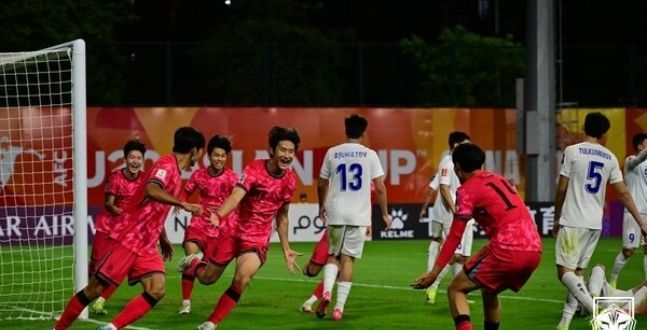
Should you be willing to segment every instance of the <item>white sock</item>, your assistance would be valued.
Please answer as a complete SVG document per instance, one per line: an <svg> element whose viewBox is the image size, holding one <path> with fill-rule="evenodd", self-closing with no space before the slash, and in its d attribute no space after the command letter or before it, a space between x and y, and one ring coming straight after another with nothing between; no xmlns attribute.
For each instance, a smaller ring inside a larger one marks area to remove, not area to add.
<svg viewBox="0 0 647 330"><path fill-rule="evenodd" d="M433 288L438 288L441 282L446 275L449 271L450 270L450 266L448 265L446 265L439 274L436 280L432 285Z"/></svg>
<svg viewBox="0 0 647 330"><path fill-rule="evenodd" d="M574 296L569 292L567 292L567 297L566 301L564 305L562 318L559 323L559 326L566 327L568 328L572 320L578 305L578 303Z"/></svg>
<svg viewBox="0 0 647 330"><path fill-rule="evenodd" d="M570 292L586 311L587 313L592 314L594 306L593 300L591 296L583 282L575 273L571 272L566 272L563 276L561 280L563 284L567 287Z"/></svg>
<svg viewBox="0 0 647 330"><path fill-rule="evenodd" d="M456 262L451 265L453 276L454 279L462 270L464 265L460 263Z"/></svg>
<svg viewBox="0 0 647 330"><path fill-rule="evenodd" d="M215 329L217 326L217 325L210 321L206 321L206 322L202 324L208 329L211 330L211 329Z"/></svg>
<svg viewBox="0 0 647 330"><path fill-rule="evenodd" d="M623 256L622 251L616 256L610 277L610 281L613 282L617 280L621 271L625 265L627 261L627 259Z"/></svg>
<svg viewBox="0 0 647 330"><path fill-rule="evenodd" d="M588 284L588 289L591 295L595 297L600 297L603 286L605 279L605 274L604 269L600 266L596 266L592 269Z"/></svg>
<svg viewBox="0 0 647 330"><path fill-rule="evenodd" d="M647 287L645 287L643 286L636 291L633 296L634 298L634 306L638 306L639 305L647 300Z"/></svg>
<svg viewBox="0 0 647 330"><path fill-rule="evenodd" d="M311 306L319 299L314 295L311 296L311 297L306 300L303 304L305 306Z"/></svg>
<svg viewBox="0 0 647 330"><path fill-rule="evenodd" d="M336 304L334 309L339 309L343 314L344 308L344 306L351 289L352 283L353 282L342 282L340 281L337 286L337 299Z"/></svg>
<svg viewBox="0 0 647 330"><path fill-rule="evenodd" d="M106 325L108 327L113 330L118 330L118 328L112 323L110 323Z"/></svg>
<svg viewBox="0 0 647 330"><path fill-rule="evenodd" d="M331 293L339 270L338 266L335 264L329 263L324 266L323 293Z"/></svg>
<svg viewBox="0 0 647 330"><path fill-rule="evenodd" d="M435 264L439 252L439 248L440 244L436 241L432 240L429 245L428 250L427 273L428 272L430 272Z"/></svg>

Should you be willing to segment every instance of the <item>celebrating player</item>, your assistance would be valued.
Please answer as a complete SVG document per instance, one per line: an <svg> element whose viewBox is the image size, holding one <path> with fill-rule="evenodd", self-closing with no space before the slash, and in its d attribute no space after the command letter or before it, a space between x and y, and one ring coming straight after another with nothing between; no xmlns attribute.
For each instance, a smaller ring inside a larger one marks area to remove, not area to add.
<svg viewBox="0 0 647 330"><path fill-rule="evenodd" d="M624 169L625 181L643 221L647 221L647 161L647 133L638 133L633 136L633 147L637 154L629 156L625 161ZM625 210L623 222L623 247L620 253L616 256L613 268L610 277L610 284L615 287L619 274L629 258L633 255L635 248L642 245L643 249L643 270L647 279L647 245L644 238L640 233L640 229L632 218L629 212Z"/></svg>
<svg viewBox="0 0 647 330"><path fill-rule="evenodd" d="M454 171L454 165L452 161L452 152L454 148L461 144L470 142L468 134L462 132L457 131L450 133L448 139L450 153L444 156L439 163L437 176L438 180L438 192L437 203L434 204L432 211L432 239L428 248L427 272L431 271L438 255L440 245L448 233L452 223L455 210L456 191L460 185L459 180ZM471 254L471 249L473 238L472 221L467 224L460 244L455 253L450 263L455 277L460 271L464 263ZM426 291L426 299L430 304L434 304L439 284L449 269L447 266L439 275L437 279ZM433 179L430 185L430 189L435 185Z"/></svg>
<svg viewBox="0 0 647 330"><path fill-rule="evenodd" d="M469 291L481 289L484 308L484 330L499 329L501 310L498 294L507 289L519 291L539 264L541 256L541 241L536 226L523 201L514 188L504 177L481 169L485 160L485 153L475 144L461 144L454 149L453 158L456 173L462 185L457 192L457 201L452 226L431 272L417 279L411 286L417 289L427 288L432 284L451 258L459 244L469 220L473 218L481 225L490 239L488 244L467 261L462 271L456 275L448 288L448 295L451 313L457 330L469 330L473 329L469 314L469 307L466 296Z"/></svg>
<svg viewBox="0 0 647 330"><path fill-rule="evenodd" d="M242 176L230 195L216 212L212 213L211 220L214 225L222 225L217 243L208 245L203 261L195 254L182 258L177 269L196 276L202 284L212 284L216 282L228 264L236 257L236 267L231 285L220 298L213 312L198 329L203 330L213 330L235 307L244 289L266 260L270 237L272 233L272 221L276 217L276 225L284 256L288 269L292 273L298 268L296 257L301 254L291 249L288 240L288 214L290 202L296 187L296 175L290 166L300 143L300 138L296 130L279 127L273 127L269 134L270 160L254 160L246 167ZM225 217L238 208L238 215L233 217L232 221L224 221Z"/></svg>
<svg viewBox="0 0 647 330"><path fill-rule="evenodd" d="M164 223L171 206L178 206L195 215L199 215L202 209L199 205L187 203L178 199L181 189L181 171L188 169L201 158L205 142L203 134L191 127L182 127L175 132L173 152L160 158L153 166L146 176L146 184L141 186L134 200L139 202L127 208L115 222L115 226L110 233L110 238L106 246L108 252L102 260L97 263L97 267L87 286L71 299L54 328L56 330L67 329L89 303L100 295L105 288L119 285L127 275L131 284L141 282L144 292L130 301L119 314L108 324L98 330L113 330L120 329L138 320L154 307L165 294L165 270L164 259L170 259L173 251L164 231ZM159 239L163 257L156 250Z"/></svg>
<svg viewBox="0 0 647 330"><path fill-rule="evenodd" d="M91 257L90 261L89 274L94 274L97 265L105 256L107 252L106 245L108 243L110 231L116 225L112 222L122 213L125 206L131 204L136 191L140 185L144 182L144 176L140 174L144 161L144 155L146 151L145 145L138 140L130 140L123 146L123 151L125 162L125 167L115 170L109 175L104 194L105 209L100 212L96 219L95 224L96 233L95 233ZM117 287L110 286L104 289L101 295L90 307L90 312L98 314L107 314L104 304L115 291Z"/></svg>
<svg viewBox="0 0 647 330"><path fill-rule="evenodd" d="M214 135L208 143L207 148L210 166L195 171L183 189L183 200L187 199L195 190L199 190L199 203L204 211L201 215L192 217L189 225L185 232L183 243L185 255L190 255L206 251L207 244L214 244L218 236L218 228L213 226L210 221L211 211L217 209L231 193L237 180L237 175L231 170L225 167L228 155L231 151L231 142L225 137ZM195 279L193 275L183 272L181 284L183 299L179 314L187 314L191 312L191 303L190 299ZM231 212L228 218L236 214Z"/></svg>
<svg viewBox="0 0 647 330"><path fill-rule="evenodd" d="M601 145L610 127L609 119L598 111L586 116L584 126L585 137L583 142L567 147L564 151L558 186L556 190L553 234L557 236L555 252L558 278L568 288L568 295L558 329L568 329L579 301L587 313L592 314L593 301L581 277L589 262L600 236L602 227L603 206L606 190L606 184L608 180L618 193L620 199L641 229L643 236L647 231L647 226L642 220L631 195L624 183L617 159L608 149Z"/></svg>
<svg viewBox="0 0 647 330"><path fill-rule="evenodd" d="M318 184L319 216L326 221L329 238L329 257L324 269L324 278L323 295L316 311L318 317L323 318L331 298L333 287L339 272L339 281L337 287L337 299L332 316L333 320L339 320L343 318L344 306L351 289L354 263L356 258L361 258L365 237L365 227L371 226L371 181L375 187L377 200L387 229L392 225L387 210L387 192L383 181L384 173L375 151L362 145L361 140L365 136L368 123L366 119L358 115L352 115L345 118L346 142L331 148L327 151L322 165Z"/></svg>

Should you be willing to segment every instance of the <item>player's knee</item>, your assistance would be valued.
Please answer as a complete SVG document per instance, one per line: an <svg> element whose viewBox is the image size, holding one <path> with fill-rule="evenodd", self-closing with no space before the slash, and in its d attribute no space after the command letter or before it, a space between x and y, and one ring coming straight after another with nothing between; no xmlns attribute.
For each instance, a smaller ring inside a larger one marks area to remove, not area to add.
<svg viewBox="0 0 647 330"><path fill-rule="evenodd" d="M236 275L234 278L232 283L236 286L240 288L245 288L250 281L251 279L251 277L246 275Z"/></svg>
<svg viewBox="0 0 647 330"><path fill-rule="evenodd" d="M318 275L321 269L321 266L314 265L310 263L308 263L304 269L304 275L305 275L309 277L314 277Z"/></svg>
<svg viewBox="0 0 647 330"><path fill-rule="evenodd" d="M147 293L158 301L162 299L165 295L165 287L163 286L154 286L145 292L147 292Z"/></svg>

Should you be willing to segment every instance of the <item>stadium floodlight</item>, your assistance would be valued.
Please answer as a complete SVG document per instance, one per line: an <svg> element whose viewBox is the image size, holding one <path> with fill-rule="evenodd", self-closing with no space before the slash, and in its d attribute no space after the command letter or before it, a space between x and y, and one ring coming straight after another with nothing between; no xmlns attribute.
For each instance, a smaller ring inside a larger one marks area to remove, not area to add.
<svg viewBox="0 0 647 330"><path fill-rule="evenodd" d="M61 313L70 295L87 285L87 189L85 43L82 39L35 51L0 53L0 319L51 319Z"/></svg>

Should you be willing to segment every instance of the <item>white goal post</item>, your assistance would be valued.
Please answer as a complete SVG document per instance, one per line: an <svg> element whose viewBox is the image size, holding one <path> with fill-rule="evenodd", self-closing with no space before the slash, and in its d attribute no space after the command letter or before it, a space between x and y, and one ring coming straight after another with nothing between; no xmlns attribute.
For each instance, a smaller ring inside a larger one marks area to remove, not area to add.
<svg viewBox="0 0 647 330"><path fill-rule="evenodd" d="M23 319L51 319L59 315L72 295L87 285L88 275L88 216L87 193L85 41L77 40L36 51L0 53L0 320Z"/></svg>

